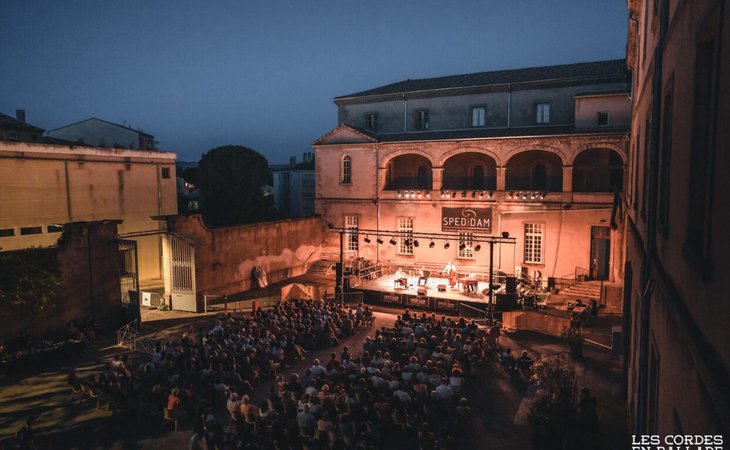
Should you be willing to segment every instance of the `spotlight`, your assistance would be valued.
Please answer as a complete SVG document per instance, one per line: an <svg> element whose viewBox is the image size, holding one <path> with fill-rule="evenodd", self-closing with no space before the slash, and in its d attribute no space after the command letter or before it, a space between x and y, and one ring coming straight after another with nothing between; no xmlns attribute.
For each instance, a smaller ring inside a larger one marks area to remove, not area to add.
<svg viewBox="0 0 730 450"><path fill-rule="evenodd" d="M418 193L418 198L422 198L422 194L420 190Z"/></svg>
<svg viewBox="0 0 730 450"><path fill-rule="evenodd" d="M389 241L390 244L392 245L396 245L397 243L397 241L393 238L392 237Z"/></svg>
<svg viewBox="0 0 730 450"><path fill-rule="evenodd" d="M507 194L507 198L510 199L512 199L513 195L512 192L508 192Z"/></svg>
<svg viewBox="0 0 730 450"><path fill-rule="evenodd" d="M484 197L483 196L484 193L480 191L479 193L479 197L480 199Z"/></svg>
<svg viewBox="0 0 730 450"><path fill-rule="evenodd" d="M481 250L481 246L482 245L478 244L474 247L474 252L475 250L477 252Z"/></svg>
<svg viewBox="0 0 730 450"><path fill-rule="evenodd" d="M408 238L404 241L405 246L407 246L407 247L412 245L412 240Z"/></svg>
<svg viewBox="0 0 730 450"><path fill-rule="evenodd" d="M547 192L542 192L541 194L540 192L540 197L539 197L541 200L544 199L547 194Z"/></svg>
<svg viewBox="0 0 730 450"><path fill-rule="evenodd" d="M434 248L435 246L435 242L431 241L429 245L429 248Z"/></svg>
<svg viewBox="0 0 730 450"><path fill-rule="evenodd" d="M414 240L413 242L413 246L415 247L419 247L419 243L418 240Z"/></svg>
<svg viewBox="0 0 730 450"><path fill-rule="evenodd" d="M535 198L535 194L533 191L530 196L530 198L534 200Z"/></svg>
<svg viewBox="0 0 730 450"><path fill-rule="evenodd" d="M327 224L327 225L329 229L334 229L334 224L330 223Z"/></svg>
<svg viewBox="0 0 730 450"><path fill-rule="evenodd" d="M501 234L503 238L509 238L509 232L505 231L504 230Z"/></svg>
<svg viewBox="0 0 730 450"><path fill-rule="evenodd" d="M400 198L402 197L402 193L399 189L399 191L397 191L397 197Z"/></svg>
<svg viewBox="0 0 730 450"><path fill-rule="evenodd" d="M522 194L522 199L527 199L527 194L526 192Z"/></svg>
<svg viewBox="0 0 730 450"><path fill-rule="evenodd" d="M462 243L459 246L459 250L463 250L462 251L466 248L466 244Z"/></svg>
<svg viewBox="0 0 730 450"><path fill-rule="evenodd" d="M491 198L493 197L494 193L493 191L489 191L488 195L488 198L492 199Z"/></svg>
<svg viewBox="0 0 730 450"><path fill-rule="evenodd" d="M476 197L476 191L472 191L471 197L474 198ZM480 196L481 198L481 195Z"/></svg>
<svg viewBox="0 0 730 450"><path fill-rule="evenodd" d="M364 238L364 242L369 244L370 242L371 244L371 239L367 236Z"/></svg>
<svg viewBox="0 0 730 450"><path fill-rule="evenodd" d="M431 193L429 192L426 193L426 198L431 198Z"/></svg>
<svg viewBox="0 0 730 450"><path fill-rule="evenodd" d="M454 191L451 192L451 197L454 198L456 197L456 192Z"/></svg>
<svg viewBox="0 0 730 450"><path fill-rule="evenodd" d="M444 191L441 191L441 198L444 198L446 194L445 193Z"/></svg>
<svg viewBox="0 0 730 450"><path fill-rule="evenodd" d="M467 194L466 191L462 191L462 192L461 196L464 197L466 197Z"/></svg>
<svg viewBox="0 0 730 450"><path fill-rule="evenodd" d="M444 249L448 249L450 246L449 242L447 240L444 245Z"/></svg>
<svg viewBox="0 0 730 450"><path fill-rule="evenodd" d="M377 243L380 244L384 244L383 238L382 240L379 236L376 240Z"/></svg>

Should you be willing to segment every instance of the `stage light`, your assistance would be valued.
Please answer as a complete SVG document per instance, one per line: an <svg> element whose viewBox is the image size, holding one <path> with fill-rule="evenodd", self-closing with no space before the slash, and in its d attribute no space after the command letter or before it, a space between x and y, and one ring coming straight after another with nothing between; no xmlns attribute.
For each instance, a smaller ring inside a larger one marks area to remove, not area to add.
<svg viewBox="0 0 730 450"><path fill-rule="evenodd" d="M530 198L534 200L535 198L535 194L533 191L530 196Z"/></svg>
<svg viewBox="0 0 730 450"><path fill-rule="evenodd" d="M453 198L457 197L456 196L456 192L454 191L452 191L451 196Z"/></svg>
<svg viewBox="0 0 730 450"><path fill-rule="evenodd" d="M481 250L481 246L482 245L478 244L474 247L474 252L475 250L477 252Z"/></svg>
<svg viewBox="0 0 730 450"><path fill-rule="evenodd" d="M399 189L399 191L397 191L397 197L400 198L402 197L402 193Z"/></svg>
<svg viewBox="0 0 730 450"><path fill-rule="evenodd" d="M544 199L547 194L547 192L543 192L541 193L540 194L540 198L541 200Z"/></svg>
<svg viewBox="0 0 730 450"><path fill-rule="evenodd" d="M450 246L449 242L447 240L444 245L444 249L448 249Z"/></svg>
<svg viewBox="0 0 730 450"><path fill-rule="evenodd" d="M434 248L435 246L435 242L431 241L429 245L429 248Z"/></svg>
<svg viewBox="0 0 730 450"><path fill-rule="evenodd" d="M407 238L404 242L405 246L407 246L407 247L412 245L412 240Z"/></svg>
<svg viewBox="0 0 730 450"><path fill-rule="evenodd" d="M431 198L431 193L429 192L426 193L426 198Z"/></svg>
<svg viewBox="0 0 730 450"><path fill-rule="evenodd" d="M526 192L522 194L522 199L527 199L527 194Z"/></svg>
<svg viewBox="0 0 730 450"><path fill-rule="evenodd" d="M507 197L508 199L512 199L513 195L511 191L507 193Z"/></svg>
<svg viewBox="0 0 730 450"><path fill-rule="evenodd" d="M443 191L441 191L441 198L444 198L445 196L445 192Z"/></svg>
<svg viewBox="0 0 730 450"><path fill-rule="evenodd" d="M493 197L494 193L493 191L489 191L488 195L488 198L492 199L491 198Z"/></svg>
<svg viewBox="0 0 730 450"><path fill-rule="evenodd" d="M474 198L476 197L476 191L472 191L471 197ZM481 198L481 195L480 196Z"/></svg>
<svg viewBox="0 0 730 450"><path fill-rule="evenodd" d="M384 242L379 236L376 240L377 243L380 244L384 244Z"/></svg>
<svg viewBox="0 0 730 450"><path fill-rule="evenodd" d="M418 198L422 198L422 194L420 190L418 193Z"/></svg>
<svg viewBox="0 0 730 450"><path fill-rule="evenodd" d="M334 224L330 223L327 224L327 225L329 229L334 229Z"/></svg>
<svg viewBox="0 0 730 450"><path fill-rule="evenodd" d="M501 234L503 238L509 238L509 232L505 231L504 230Z"/></svg>
<svg viewBox="0 0 730 450"><path fill-rule="evenodd" d="M392 245L396 245L397 243L397 241L393 238L392 237L389 241L390 244Z"/></svg>
<svg viewBox="0 0 730 450"><path fill-rule="evenodd" d="M364 242L369 244L370 242L371 244L371 239L367 236L364 238Z"/></svg>
<svg viewBox="0 0 730 450"><path fill-rule="evenodd" d="M466 247L466 244L462 243L461 243L459 247L459 249L463 251Z"/></svg>
<svg viewBox="0 0 730 450"><path fill-rule="evenodd" d="M418 240L414 240L413 242L413 246L415 247L419 247L419 243Z"/></svg>
<svg viewBox="0 0 730 450"><path fill-rule="evenodd" d="M462 192L461 196L464 197L466 197L467 194L466 191L462 191Z"/></svg>
<svg viewBox="0 0 730 450"><path fill-rule="evenodd" d="M480 199L483 198L483 192L480 191L479 193L479 197Z"/></svg>

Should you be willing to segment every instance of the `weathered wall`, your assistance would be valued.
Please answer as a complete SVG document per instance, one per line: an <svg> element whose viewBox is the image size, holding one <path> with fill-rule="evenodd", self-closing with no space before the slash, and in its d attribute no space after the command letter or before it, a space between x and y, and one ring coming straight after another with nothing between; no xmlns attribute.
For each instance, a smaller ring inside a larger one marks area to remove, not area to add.
<svg viewBox="0 0 730 450"><path fill-rule="evenodd" d="M195 252L196 291L201 294L221 294L226 295L252 288L251 273L254 266L259 265L265 269L270 283L302 274L305 270L305 263L315 260L323 239L321 218L315 217L295 219L219 228L209 228L204 224L200 215L176 216L170 219L169 226L172 232L184 235L194 241Z"/></svg>
<svg viewBox="0 0 730 450"><path fill-rule="evenodd" d="M93 317L102 328L114 328L119 325L122 318L118 267L119 259L117 227L118 221L101 221L101 222L75 223L65 225L66 232L59 247L52 249L42 249L55 254L61 278L61 285L57 293L56 306L46 317L29 323L23 314L15 314L7 309L0 312L0 339L6 339L24 332L39 336L54 330L63 330L67 323L75 320L80 321L88 317ZM30 253L40 250L26 250Z"/></svg>
<svg viewBox="0 0 730 450"><path fill-rule="evenodd" d="M61 234L54 225L81 221L122 220L118 233L158 230L165 223L151 218L156 216L177 214L177 200L175 178L175 154L166 152L138 151L21 143L0 141L0 238L0 247L9 250L55 245ZM140 275L142 280L161 280L160 260L161 254L159 237L139 238L139 255ZM24 234L27 227L36 229L39 233Z"/></svg>

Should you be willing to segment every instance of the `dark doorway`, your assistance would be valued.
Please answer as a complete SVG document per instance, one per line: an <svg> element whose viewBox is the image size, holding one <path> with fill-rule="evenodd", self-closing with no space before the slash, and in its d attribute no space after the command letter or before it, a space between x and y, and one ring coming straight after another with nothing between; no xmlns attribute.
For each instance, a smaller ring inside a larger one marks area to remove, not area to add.
<svg viewBox="0 0 730 450"><path fill-rule="evenodd" d="M609 274L610 252L610 228L602 226L591 226L591 233L590 260L590 274L592 279L601 280L607 280Z"/></svg>

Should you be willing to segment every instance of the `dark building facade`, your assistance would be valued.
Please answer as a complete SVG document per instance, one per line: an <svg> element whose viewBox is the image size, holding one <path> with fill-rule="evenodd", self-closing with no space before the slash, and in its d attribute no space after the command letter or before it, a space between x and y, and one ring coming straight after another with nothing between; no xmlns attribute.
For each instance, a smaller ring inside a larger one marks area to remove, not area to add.
<svg viewBox="0 0 730 450"><path fill-rule="evenodd" d="M627 63L633 71L631 147L625 202L627 217L627 254L625 285L626 376L629 414L634 434L724 434L726 440L730 437L730 338L727 321L730 315L723 261L730 249L727 233L730 223L725 194L730 188L730 182L724 172L730 165L730 130L727 125L730 120L730 9L727 2L712 0L630 0L628 4L630 12Z"/></svg>

